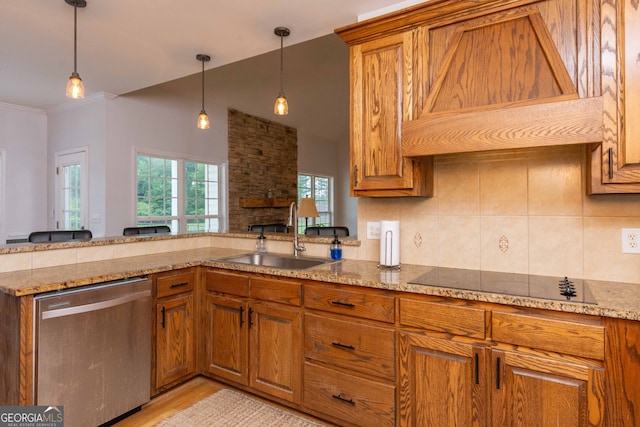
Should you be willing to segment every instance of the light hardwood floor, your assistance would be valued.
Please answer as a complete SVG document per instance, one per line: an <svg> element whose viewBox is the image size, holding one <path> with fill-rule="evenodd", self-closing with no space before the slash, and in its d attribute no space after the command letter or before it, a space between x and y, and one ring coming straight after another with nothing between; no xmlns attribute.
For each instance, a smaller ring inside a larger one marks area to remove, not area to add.
<svg viewBox="0 0 640 427"><path fill-rule="evenodd" d="M199 376L171 390L156 397L142 407L142 410L115 424L114 427L153 427L163 420L180 411L189 407L195 403L224 388L234 389L233 387ZM269 403L293 413L297 412L283 406L271 402ZM329 426L333 425L314 418L316 422ZM251 396L256 399L263 400L255 396Z"/></svg>

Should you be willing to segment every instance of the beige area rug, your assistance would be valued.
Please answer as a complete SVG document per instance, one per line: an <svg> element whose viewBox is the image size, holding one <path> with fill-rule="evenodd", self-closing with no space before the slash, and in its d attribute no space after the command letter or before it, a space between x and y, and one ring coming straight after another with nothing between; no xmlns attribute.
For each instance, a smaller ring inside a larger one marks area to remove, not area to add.
<svg viewBox="0 0 640 427"><path fill-rule="evenodd" d="M298 415L290 413L237 392L227 389L223 389L163 421L156 427L233 427L237 426L256 427L290 427L322 427L322 425Z"/></svg>

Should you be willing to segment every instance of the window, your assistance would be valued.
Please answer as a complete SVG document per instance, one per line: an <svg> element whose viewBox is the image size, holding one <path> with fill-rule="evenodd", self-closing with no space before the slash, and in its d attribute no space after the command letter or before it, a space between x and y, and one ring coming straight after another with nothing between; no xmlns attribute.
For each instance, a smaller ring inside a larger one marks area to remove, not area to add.
<svg viewBox="0 0 640 427"><path fill-rule="evenodd" d="M329 226L333 225L333 178L328 176L309 175L305 174L298 174L298 205L302 198L310 197L315 199L315 203L319 214L319 218L309 218L307 222L305 218L299 218L298 229L300 233L304 233L306 226Z"/></svg>
<svg viewBox="0 0 640 427"><path fill-rule="evenodd" d="M137 226L167 225L175 232L188 233L216 231L221 230L220 199L220 183L221 169L220 165L200 163L177 159L137 155Z"/></svg>

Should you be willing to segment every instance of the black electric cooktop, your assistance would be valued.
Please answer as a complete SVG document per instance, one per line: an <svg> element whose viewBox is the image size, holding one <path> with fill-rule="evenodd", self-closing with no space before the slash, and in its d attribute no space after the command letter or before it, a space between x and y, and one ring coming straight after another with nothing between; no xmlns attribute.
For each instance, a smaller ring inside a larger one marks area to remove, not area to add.
<svg viewBox="0 0 640 427"><path fill-rule="evenodd" d="M434 267L408 283L484 292L553 300L597 304L587 285L583 279L575 279L564 277L542 276L523 274L460 269L440 267Z"/></svg>

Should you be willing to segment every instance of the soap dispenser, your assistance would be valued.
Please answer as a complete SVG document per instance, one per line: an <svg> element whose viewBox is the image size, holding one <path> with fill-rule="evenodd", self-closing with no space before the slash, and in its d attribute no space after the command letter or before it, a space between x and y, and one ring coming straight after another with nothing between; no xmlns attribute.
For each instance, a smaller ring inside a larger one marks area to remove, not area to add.
<svg viewBox="0 0 640 427"><path fill-rule="evenodd" d="M262 230L256 241L256 251L259 253L265 253L267 252L266 243L266 238Z"/></svg>
<svg viewBox="0 0 640 427"><path fill-rule="evenodd" d="M340 260L342 257L342 247L341 243L338 239L337 234L334 233L334 239L330 247L330 253L331 259L336 260Z"/></svg>

